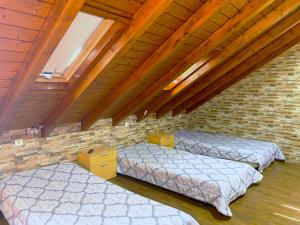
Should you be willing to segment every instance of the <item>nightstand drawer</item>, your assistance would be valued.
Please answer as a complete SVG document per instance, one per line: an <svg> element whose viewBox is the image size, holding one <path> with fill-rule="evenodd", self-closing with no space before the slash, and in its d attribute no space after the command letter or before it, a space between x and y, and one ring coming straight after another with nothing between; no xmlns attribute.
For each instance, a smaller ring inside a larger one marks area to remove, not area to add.
<svg viewBox="0 0 300 225"><path fill-rule="evenodd" d="M150 143L161 145L164 146L171 148L174 148L174 135L170 133L158 132L160 133L156 133L148 135L147 139L149 144Z"/></svg>
<svg viewBox="0 0 300 225"><path fill-rule="evenodd" d="M174 147L173 144L173 137L169 136L167 136L165 137L160 140L160 144L164 146L170 146Z"/></svg>
<svg viewBox="0 0 300 225"><path fill-rule="evenodd" d="M116 159L116 151L105 151L107 152L96 153L91 155L90 160L90 166L93 166L101 164L101 165L109 162L117 160Z"/></svg>
<svg viewBox="0 0 300 225"><path fill-rule="evenodd" d="M94 166L92 166L90 171L98 176L102 177L104 179L109 179L116 176L116 161L112 161L110 162L104 163Z"/></svg>

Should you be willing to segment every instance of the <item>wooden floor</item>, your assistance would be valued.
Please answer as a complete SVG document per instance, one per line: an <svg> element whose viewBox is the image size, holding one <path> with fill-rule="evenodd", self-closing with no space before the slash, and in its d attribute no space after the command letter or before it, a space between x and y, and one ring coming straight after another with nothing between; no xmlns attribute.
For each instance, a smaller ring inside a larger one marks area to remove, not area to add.
<svg viewBox="0 0 300 225"><path fill-rule="evenodd" d="M115 178L110 181L129 190L152 199L174 207L186 212L193 216L202 225L217 225L219 224L234 225L300 225L300 165L296 165L285 163L275 162L263 173L264 179L261 184L253 186L249 189L245 196L238 199L230 205L234 216L230 219L220 215L213 207L199 202L145 183L123 176ZM0 219L0 225L7 225L4 219Z"/></svg>

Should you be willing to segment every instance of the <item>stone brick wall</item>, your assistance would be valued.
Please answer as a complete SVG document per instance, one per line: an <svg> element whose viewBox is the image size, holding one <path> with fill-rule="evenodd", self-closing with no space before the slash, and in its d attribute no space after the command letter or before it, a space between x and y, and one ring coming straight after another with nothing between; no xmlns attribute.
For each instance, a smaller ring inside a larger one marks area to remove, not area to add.
<svg viewBox="0 0 300 225"><path fill-rule="evenodd" d="M272 61L262 68L250 75L245 79L236 84L219 95L190 114L189 127L192 129L229 134L246 137L273 141L279 144L287 157L288 161L300 163L300 43L291 49Z"/></svg>
<svg viewBox="0 0 300 225"><path fill-rule="evenodd" d="M88 131L84 132L80 132L80 123L58 126L51 134L49 138L39 138L27 135L27 129L7 132L0 134L0 179L16 171L28 170L34 168L62 161L70 161L75 160L76 154L79 150L99 145L106 145L119 147L134 144L145 140L147 134L160 130L165 131L172 131L187 128L188 121L187 116L181 115L173 118L170 114L160 119L155 119L154 114L141 122L137 123L135 116L129 117L118 126L112 126L111 119L100 120ZM20 147L14 146L14 139L24 138L24 144ZM128 126L124 127L127 122Z"/></svg>

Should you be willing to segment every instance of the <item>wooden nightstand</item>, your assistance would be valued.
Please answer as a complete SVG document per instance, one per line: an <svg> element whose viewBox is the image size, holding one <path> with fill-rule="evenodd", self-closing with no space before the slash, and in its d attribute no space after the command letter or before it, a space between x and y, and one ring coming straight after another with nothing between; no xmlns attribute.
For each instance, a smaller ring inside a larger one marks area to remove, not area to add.
<svg viewBox="0 0 300 225"><path fill-rule="evenodd" d="M91 172L104 179L108 179L112 178L116 176L116 156L117 154L115 149L113 148L106 147L102 146L104 147L98 147L94 149L92 153L88 153L89 149L80 151L78 154L77 159L78 164Z"/></svg>
<svg viewBox="0 0 300 225"><path fill-rule="evenodd" d="M147 136L148 143L151 143L160 145L165 146L170 148L174 148L174 135L170 133L160 132L152 134L151 134Z"/></svg>

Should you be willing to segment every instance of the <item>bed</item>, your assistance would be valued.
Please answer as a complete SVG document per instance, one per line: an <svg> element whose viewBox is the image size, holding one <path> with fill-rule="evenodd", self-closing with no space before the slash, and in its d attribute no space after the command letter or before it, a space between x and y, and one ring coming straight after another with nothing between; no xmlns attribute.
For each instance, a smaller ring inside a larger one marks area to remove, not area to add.
<svg viewBox="0 0 300 225"><path fill-rule="evenodd" d="M223 135L221 135L203 132L189 131L184 130L182 131L175 132L175 148L181 150L187 151L193 153L217 158L221 158L231 160L243 162L251 164L257 167L260 172L267 168L274 160L285 160L283 153L277 145L271 142L255 140Z"/></svg>
<svg viewBox="0 0 300 225"><path fill-rule="evenodd" d="M229 206L230 202L245 194L248 188L251 184L260 182L263 177L257 170L246 164L227 160L208 157L165 147L158 145L146 143L139 144L118 149L118 161L117 172L158 186L184 195L215 206L219 212L226 216L233 216Z"/></svg>
<svg viewBox="0 0 300 225"><path fill-rule="evenodd" d="M178 210L164 205L133 193L100 178L72 163L61 163L25 172L21 172L0 180L0 208L10 225L98 225L113 225L120 224L124 225L128 224L133 225L147 224L156 225L197 225L198 223L190 216Z"/></svg>

